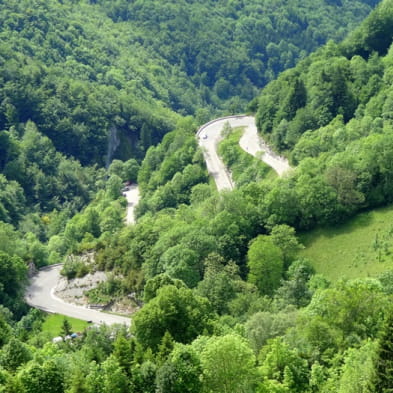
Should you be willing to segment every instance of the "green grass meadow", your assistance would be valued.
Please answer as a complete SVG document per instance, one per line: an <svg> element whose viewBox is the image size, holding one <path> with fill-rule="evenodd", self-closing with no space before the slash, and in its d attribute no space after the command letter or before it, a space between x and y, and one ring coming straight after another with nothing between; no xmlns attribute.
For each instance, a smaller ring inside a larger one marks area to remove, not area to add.
<svg viewBox="0 0 393 393"><path fill-rule="evenodd" d="M316 271L331 280L336 281L341 278L348 278L375 277L386 270L393 270L393 205L371 211L362 213L340 226L327 228L320 228L305 234L299 234L300 241L306 247L298 254L310 260Z"/></svg>
<svg viewBox="0 0 393 393"><path fill-rule="evenodd" d="M42 331L49 334L50 336L55 337L60 335L64 318L68 320L72 327L72 332L83 332L88 325L89 324L85 321L57 314L49 314L46 318L42 326Z"/></svg>

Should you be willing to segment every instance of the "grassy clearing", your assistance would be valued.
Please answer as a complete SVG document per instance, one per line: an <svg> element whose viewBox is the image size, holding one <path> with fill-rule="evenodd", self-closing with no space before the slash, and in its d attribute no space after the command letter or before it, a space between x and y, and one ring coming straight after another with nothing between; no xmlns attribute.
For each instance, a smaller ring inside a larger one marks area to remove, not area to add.
<svg viewBox="0 0 393 393"><path fill-rule="evenodd" d="M42 326L42 331L48 334L53 337L60 336L64 319L65 318L68 320L72 327L72 332L82 332L89 324L85 321L57 314L49 314L46 318Z"/></svg>
<svg viewBox="0 0 393 393"><path fill-rule="evenodd" d="M316 271L335 281L341 278L375 277L384 271L393 269L393 205L360 214L341 226L329 228L321 228L299 236L306 248L301 251L300 255L309 259L312 263Z"/></svg>

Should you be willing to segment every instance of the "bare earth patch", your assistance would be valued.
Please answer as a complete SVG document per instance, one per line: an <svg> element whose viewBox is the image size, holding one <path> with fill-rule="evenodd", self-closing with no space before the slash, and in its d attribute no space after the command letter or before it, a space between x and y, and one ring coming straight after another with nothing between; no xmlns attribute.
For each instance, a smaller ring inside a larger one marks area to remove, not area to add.
<svg viewBox="0 0 393 393"><path fill-rule="evenodd" d="M55 295L62 299L66 302L78 305L88 305L88 298L83 294L89 290L95 288L102 282L106 281L107 279L106 273L98 271L94 273L90 273L85 276L81 278L77 278L69 280L65 277L61 277L54 291Z"/></svg>
<svg viewBox="0 0 393 393"><path fill-rule="evenodd" d="M90 273L81 278L76 278L68 280L64 276L60 278L54 290L54 294L65 302L81 306L89 306L89 300L85 293L90 290L97 287L101 283L107 280L107 273L100 271ZM138 308L132 300L128 298L124 298L112 302L108 305L104 307L105 311L128 315L136 311Z"/></svg>

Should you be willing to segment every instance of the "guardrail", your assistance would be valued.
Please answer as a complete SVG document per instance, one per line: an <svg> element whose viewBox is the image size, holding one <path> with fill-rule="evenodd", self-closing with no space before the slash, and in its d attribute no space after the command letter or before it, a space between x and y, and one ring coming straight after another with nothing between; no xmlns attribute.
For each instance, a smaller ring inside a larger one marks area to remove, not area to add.
<svg viewBox="0 0 393 393"><path fill-rule="evenodd" d="M98 304L89 304L88 303L87 308L92 309L103 309L107 306L106 305Z"/></svg>
<svg viewBox="0 0 393 393"><path fill-rule="evenodd" d="M231 115L218 118L215 119L208 122L203 125L197 130L196 135L199 139L200 138L200 134L208 127L213 124L218 122L233 119L242 119L247 117L250 115L243 114L239 114L237 115ZM231 173L228 168L224 165L224 170L227 176L228 181L232 189L236 186L235 185L232 179L232 177ZM206 156L205 159L206 161Z"/></svg>
<svg viewBox="0 0 393 393"><path fill-rule="evenodd" d="M239 119L244 118L249 116L245 114L241 114L239 115L232 115L226 116L212 120L207 123L206 123L200 127L196 133L197 136L199 136L202 131L207 127L212 124L219 121L230 119Z"/></svg>
<svg viewBox="0 0 393 393"><path fill-rule="evenodd" d="M42 271L49 270L54 267L61 266L64 264L62 263L57 263L55 264L44 266L37 270Z"/></svg>

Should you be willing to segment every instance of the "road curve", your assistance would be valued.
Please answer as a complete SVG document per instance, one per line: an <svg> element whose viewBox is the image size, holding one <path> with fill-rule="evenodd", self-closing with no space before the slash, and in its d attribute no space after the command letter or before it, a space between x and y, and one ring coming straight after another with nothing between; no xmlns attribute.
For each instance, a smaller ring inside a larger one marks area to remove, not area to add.
<svg viewBox="0 0 393 393"><path fill-rule="evenodd" d="M221 132L224 126L229 120L228 118L223 118L212 121L204 125L198 130L197 134L199 138L199 144L202 148L207 168L209 173L214 179L218 190L232 190L234 186L231 175L217 153L217 145L222 139ZM233 124L235 119L233 119L229 124Z"/></svg>
<svg viewBox="0 0 393 393"><path fill-rule="evenodd" d="M240 146L247 152L260 159L270 166L281 176L291 169L287 160L275 154L263 140L259 135L255 123L255 118L251 116L241 115L221 118L211 121L200 127L197 133L199 144L202 148L207 167L209 174L214 178L218 190L232 190L235 186L228 170L217 154L217 145L222 140L221 131L227 122L232 128L239 127L244 127L244 132L239 142Z"/></svg>
<svg viewBox="0 0 393 393"><path fill-rule="evenodd" d="M254 117L250 116L238 115L240 116L231 116L214 120L202 126L198 131L199 143L202 148L208 170L214 179L218 190L232 190L234 186L230 173L217 154L217 146L222 138L221 132L225 124L229 123L232 128L239 127L245 127L244 133L239 142L240 146L250 154L261 159L277 171L280 176L291 168L286 160L273 153L270 149L258 135ZM100 324L124 324L128 326L132 323L130 318L114 315L67 303L53 294L60 277L61 265L55 265L43 269L32 278L29 286L26 291L25 300L31 306L49 312L56 313ZM134 209L140 198L138 185L132 185L124 193L128 203L127 208L126 223L131 224L135 222Z"/></svg>
<svg viewBox="0 0 393 393"><path fill-rule="evenodd" d="M132 323L130 318L105 313L85 307L74 305L66 302L54 295L54 290L59 282L60 276L61 265L53 265L40 270L30 281L30 283L25 293L25 300L31 306L47 312L55 313L88 321L99 324L105 323L109 325L116 324L124 324L128 326ZM139 189L137 185L131 185L128 190L124 192L127 202L126 223L131 224L135 223L134 209L140 199Z"/></svg>
<svg viewBox="0 0 393 393"><path fill-rule="evenodd" d="M109 314L84 307L73 305L65 302L61 299L54 295L54 290L59 280L60 276L61 265L52 265L41 270L31 279L30 284L26 291L25 298L26 302L31 306L42 310L48 312L61 314L67 316L76 318L87 321L91 321L97 324L106 324L110 325L117 324L124 324L128 326L131 324L131 319L126 317Z"/></svg>

